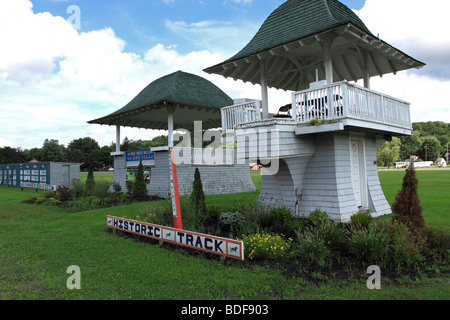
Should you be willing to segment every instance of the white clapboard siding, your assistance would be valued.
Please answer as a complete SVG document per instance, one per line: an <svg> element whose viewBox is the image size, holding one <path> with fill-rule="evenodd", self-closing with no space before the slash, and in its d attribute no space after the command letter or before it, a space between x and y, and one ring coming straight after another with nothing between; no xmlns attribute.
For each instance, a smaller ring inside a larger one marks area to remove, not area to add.
<svg viewBox="0 0 450 320"><path fill-rule="evenodd" d="M392 213L391 208L389 204L386 199L380 184L376 162L376 141L375 137L371 136L372 137L366 137L365 141L366 147L366 163L368 190L370 202L370 211L373 216L379 216L388 214Z"/></svg>

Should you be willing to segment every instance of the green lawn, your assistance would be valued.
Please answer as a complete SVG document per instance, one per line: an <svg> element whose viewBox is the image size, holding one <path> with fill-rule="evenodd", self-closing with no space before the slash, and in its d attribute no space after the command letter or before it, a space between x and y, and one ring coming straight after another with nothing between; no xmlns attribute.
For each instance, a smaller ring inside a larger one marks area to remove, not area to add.
<svg viewBox="0 0 450 320"><path fill-rule="evenodd" d="M279 271L259 266L248 268L245 263L207 259L202 254L196 255L183 254L185 249L174 250L154 243L142 242L116 235L106 228L106 215L129 216L147 205L142 203L70 214L64 212L59 208L26 204L22 201L37 195L34 191L0 187L0 299L85 299L89 300L104 299L132 300L149 299L448 299L450 295L447 275L430 279L411 279L407 276L400 281L382 280L382 290L368 290L366 286L367 276L363 265L360 274L349 280L336 280L318 272L305 271L305 277L296 278L286 277ZM421 199L425 209L424 214L428 225L449 230L449 220L445 215L449 203L450 171L428 172L418 172ZM392 202L400 186L403 172L380 172L380 178L388 200ZM81 272L81 290L69 290L65 284L70 275L65 272L70 265L79 265ZM223 204L257 197L257 193L207 197L207 203ZM96 174L94 179L112 179L112 174ZM256 183L260 183L260 176L253 176Z"/></svg>

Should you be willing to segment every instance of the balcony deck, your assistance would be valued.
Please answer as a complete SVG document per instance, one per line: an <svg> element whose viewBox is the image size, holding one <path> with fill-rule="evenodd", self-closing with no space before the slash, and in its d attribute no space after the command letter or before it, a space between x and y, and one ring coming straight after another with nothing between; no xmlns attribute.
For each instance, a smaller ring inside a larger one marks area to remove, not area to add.
<svg viewBox="0 0 450 320"><path fill-rule="evenodd" d="M365 88L344 81L307 90L292 93L292 104L285 106L288 116L275 115L268 119L262 119L261 104L258 100L222 108L222 129L224 133L233 133L236 129L253 128L262 126L281 125L288 125L295 126L295 133L299 135L340 130L347 128L357 131L374 132L379 134L402 135L411 135L412 127L410 112L410 104L402 100Z"/></svg>

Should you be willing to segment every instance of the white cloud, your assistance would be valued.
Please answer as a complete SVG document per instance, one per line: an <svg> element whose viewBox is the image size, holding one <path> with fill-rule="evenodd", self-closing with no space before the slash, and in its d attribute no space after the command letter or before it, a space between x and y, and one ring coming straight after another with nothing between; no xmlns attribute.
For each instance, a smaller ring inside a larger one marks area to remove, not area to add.
<svg viewBox="0 0 450 320"><path fill-rule="evenodd" d="M373 33L392 45L417 59L427 63L427 67L422 71L433 77L444 79L450 79L450 38L447 33L450 28L450 20L447 15L450 9L450 2L447 0L435 0L427 2L420 0L366 0L364 7L359 11L355 11Z"/></svg>
<svg viewBox="0 0 450 320"><path fill-rule="evenodd" d="M197 46L198 50L184 53L176 43L166 46L159 44L152 46L142 55L126 51L126 41L120 38L109 28L79 33L62 18L46 13L34 13L30 0L0 0L0 30L9 30L0 34L0 113L0 146L8 145L26 148L41 146L45 138L56 139L65 144L80 137L90 136L103 145L111 143L115 138L115 129L111 127L86 124L88 120L104 116L118 109L127 103L149 83L164 75L181 70L199 75L213 82L233 98L248 98L261 99L260 87L201 72L204 68L214 65L228 58L247 43L259 27L255 22L242 22L238 25L214 20L200 21L193 23L166 21L165 27ZM358 13L375 35L379 32L381 38L418 59L429 64L418 72L401 72L396 76L386 76L372 79L372 89L412 102L412 121L440 120L450 122L450 102L446 96L450 83L450 77L440 76L431 69L435 66L445 74L448 60L443 53L442 63L437 58L441 52L447 54L449 46L444 34L450 27L435 24L432 14L422 16L419 24L429 32L430 36L409 20L418 18L416 11L423 11L416 0L408 0L401 14L391 13L391 6L396 1L378 0L366 0L366 6ZM290 102L290 92L270 90L269 95L270 112L276 112L279 106ZM122 137L127 136L132 139L150 139L161 132L123 128ZM411 5L414 9L408 16Z"/></svg>
<svg viewBox="0 0 450 320"><path fill-rule="evenodd" d="M382 78L374 77L371 83L372 89L403 99L411 103L411 114L413 122L428 121L441 121L450 122L450 101L445 97L450 85L450 38L446 35L450 27L450 20L448 14L450 4L449 0L434 0L426 3L420 0L366 0L364 7L360 11L355 11L373 33L400 50L427 64L426 66L419 70L403 71L394 76L388 75Z"/></svg>

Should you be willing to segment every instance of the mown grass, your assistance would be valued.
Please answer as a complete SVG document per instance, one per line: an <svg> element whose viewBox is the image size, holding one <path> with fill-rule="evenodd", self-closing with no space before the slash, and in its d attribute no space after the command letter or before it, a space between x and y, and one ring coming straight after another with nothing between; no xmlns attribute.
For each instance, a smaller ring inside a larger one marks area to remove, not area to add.
<svg viewBox="0 0 450 320"><path fill-rule="evenodd" d="M288 277L276 268L268 268L263 265L248 267L245 262L224 261L201 254L187 254L186 249L174 249L165 245L161 247L156 242L138 241L132 238L115 235L105 227L106 215L125 216L139 212L147 203L140 203L69 214L56 207L40 206L23 203L26 199L36 196L35 190L23 190L0 187L0 299L83 299L92 300L103 299L130 300L155 299L359 299L449 299L448 275L438 275L434 278L405 276L395 281L382 277L382 290L368 290L366 286L367 277L365 264L351 279L337 279L331 275L306 269L302 270L300 277ZM449 203L449 184L450 172L431 172L418 172L420 194L425 210L424 215L428 225L448 230L448 218L444 215ZM380 172L380 177L387 199L391 204L400 185L404 172ZM237 195L207 197L207 203L221 205L243 200L248 201L257 199L257 192ZM81 271L81 290L69 290L65 284L69 276L66 271L70 265L78 265ZM112 174L96 174L94 179L112 179ZM254 174L256 184L260 183L260 177Z"/></svg>

